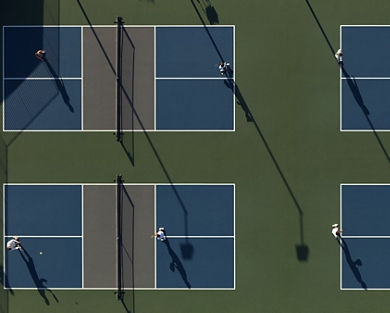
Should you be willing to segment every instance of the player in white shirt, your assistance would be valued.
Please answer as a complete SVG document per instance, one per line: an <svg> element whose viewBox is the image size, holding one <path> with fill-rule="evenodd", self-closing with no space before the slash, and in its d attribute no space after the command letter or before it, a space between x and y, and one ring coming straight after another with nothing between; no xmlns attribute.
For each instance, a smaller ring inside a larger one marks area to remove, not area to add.
<svg viewBox="0 0 390 313"><path fill-rule="evenodd" d="M155 234L155 238L156 236L157 240L165 241L166 239L166 234L164 228L159 228L159 229Z"/></svg>
<svg viewBox="0 0 390 313"><path fill-rule="evenodd" d="M339 229L339 225L337 224L333 224L332 227L332 233L335 238L339 239L341 235L342 231L343 230Z"/></svg>
<svg viewBox="0 0 390 313"><path fill-rule="evenodd" d="M22 251L22 247L20 241L19 242L19 237L13 237L13 239L12 239L7 242L7 246L8 250L18 250Z"/></svg>

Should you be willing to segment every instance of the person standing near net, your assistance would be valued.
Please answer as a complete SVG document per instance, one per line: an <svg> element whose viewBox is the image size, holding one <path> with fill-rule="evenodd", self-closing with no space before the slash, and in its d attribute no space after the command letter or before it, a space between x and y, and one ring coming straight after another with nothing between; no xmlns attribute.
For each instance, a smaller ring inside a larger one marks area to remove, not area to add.
<svg viewBox="0 0 390 313"><path fill-rule="evenodd" d="M46 51L44 50L38 50L35 54L35 55L40 61L44 62L45 60Z"/></svg>
<svg viewBox="0 0 390 313"><path fill-rule="evenodd" d="M19 240L19 237L13 237L13 239L9 240L7 243L7 249L10 250L18 250L23 251L21 244Z"/></svg>
<svg viewBox="0 0 390 313"><path fill-rule="evenodd" d="M165 229L163 228L159 228L159 229L155 234L155 238L156 236L157 240L165 241L166 240L166 236Z"/></svg>

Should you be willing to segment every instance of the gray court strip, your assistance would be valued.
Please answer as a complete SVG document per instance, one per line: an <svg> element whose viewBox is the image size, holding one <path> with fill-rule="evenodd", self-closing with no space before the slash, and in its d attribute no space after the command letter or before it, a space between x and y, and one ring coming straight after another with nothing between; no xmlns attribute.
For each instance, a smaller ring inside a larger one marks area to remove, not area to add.
<svg viewBox="0 0 390 313"><path fill-rule="evenodd" d="M116 27L98 28L83 27L83 104L84 108L83 115L83 121L84 129L89 130L115 130L116 126L115 100L116 94L116 78L115 74L116 58Z"/></svg>
<svg viewBox="0 0 390 313"><path fill-rule="evenodd" d="M122 229L123 251L123 280L125 288L154 288L154 239L151 238L154 232L154 186L150 185L141 186L133 185L126 185L123 189L123 210Z"/></svg>
<svg viewBox="0 0 390 313"><path fill-rule="evenodd" d="M90 186L86 185L84 188L84 288L116 288L116 217L116 185L107 186L109 185Z"/></svg>
<svg viewBox="0 0 390 313"><path fill-rule="evenodd" d="M83 124L85 130L116 130L116 73L117 62L116 58L117 44L117 27L109 27L83 28ZM154 130L154 27L123 27L122 32L121 56L122 72L122 108L121 113L123 130L145 129ZM133 104L141 122L140 124L133 111Z"/></svg>
<svg viewBox="0 0 390 313"><path fill-rule="evenodd" d="M154 36L154 27L125 27L122 36L122 83L123 87L122 100L122 126L124 130L142 129L142 126L134 115L131 104L132 101L136 111L145 129L154 129Z"/></svg>

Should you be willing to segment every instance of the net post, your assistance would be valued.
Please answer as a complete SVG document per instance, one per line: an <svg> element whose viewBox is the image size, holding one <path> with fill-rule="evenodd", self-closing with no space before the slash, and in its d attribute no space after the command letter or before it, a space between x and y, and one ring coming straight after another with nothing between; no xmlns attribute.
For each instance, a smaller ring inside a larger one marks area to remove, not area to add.
<svg viewBox="0 0 390 313"><path fill-rule="evenodd" d="M122 105L121 100L121 93L122 83L121 78L122 74L121 55L122 31L121 27L123 26L123 21L122 17L118 16L116 19L115 23L117 24L117 53L116 76L116 96L117 124L116 138L119 143L122 139L122 135L121 130L122 129L121 110Z"/></svg>
<svg viewBox="0 0 390 313"><path fill-rule="evenodd" d="M121 175L118 175L116 179L117 184L116 185L117 199L116 222L116 237L117 265L117 299L122 300L123 293L122 292L122 287L123 283L122 278L122 224L121 220L122 212L122 185L123 181Z"/></svg>

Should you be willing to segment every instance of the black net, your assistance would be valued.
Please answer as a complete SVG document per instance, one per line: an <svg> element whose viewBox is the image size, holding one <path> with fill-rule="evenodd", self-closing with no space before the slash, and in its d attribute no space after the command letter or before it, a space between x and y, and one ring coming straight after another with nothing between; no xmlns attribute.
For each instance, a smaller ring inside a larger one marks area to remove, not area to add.
<svg viewBox="0 0 390 313"><path fill-rule="evenodd" d="M123 22L121 17L117 17L117 57L116 80L116 105L117 119L116 123L117 123L116 135L117 141L121 141L122 137L122 120L121 116L122 110L122 97L121 93L122 79L122 34Z"/></svg>
<svg viewBox="0 0 390 313"><path fill-rule="evenodd" d="M122 260L122 213L123 199L122 194L123 182L121 176L117 176L117 210L116 214L117 219L116 226L116 242L117 248L116 246L117 254L117 295L118 299L122 299L123 295L123 289Z"/></svg>

